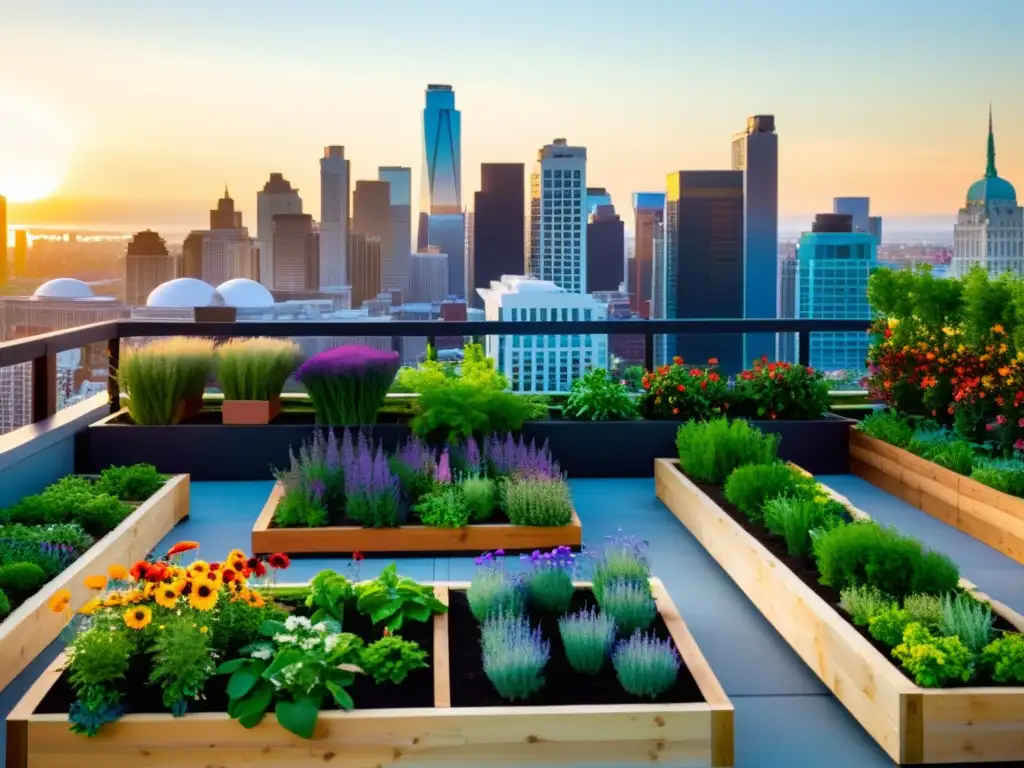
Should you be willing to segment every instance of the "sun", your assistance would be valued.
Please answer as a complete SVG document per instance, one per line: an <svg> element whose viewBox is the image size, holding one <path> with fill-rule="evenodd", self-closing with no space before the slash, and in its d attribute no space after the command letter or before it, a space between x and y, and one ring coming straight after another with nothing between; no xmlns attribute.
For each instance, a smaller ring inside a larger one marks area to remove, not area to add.
<svg viewBox="0 0 1024 768"><path fill-rule="evenodd" d="M11 203L26 203L49 197L58 189L67 170L70 152L69 136L61 119L36 99L24 94L0 91L0 193Z"/></svg>

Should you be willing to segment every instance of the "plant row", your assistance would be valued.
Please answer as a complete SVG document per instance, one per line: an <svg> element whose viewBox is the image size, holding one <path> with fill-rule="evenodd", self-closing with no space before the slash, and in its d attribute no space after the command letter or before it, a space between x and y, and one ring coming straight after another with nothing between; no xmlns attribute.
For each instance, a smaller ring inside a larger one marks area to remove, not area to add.
<svg viewBox="0 0 1024 768"><path fill-rule="evenodd" d="M917 684L924 687L945 687L975 681L984 684L1024 684L1024 636L994 631L991 608L960 589L958 568L947 556L926 549L915 539L869 521L852 521L848 510L833 498L812 478L776 459L778 436L766 435L742 421L719 420L705 423L691 422L681 427L676 440L682 470L696 482L723 486L724 497L768 540L779 538L791 558L817 576L818 582L839 594L836 602L888 652Z"/></svg>
<svg viewBox="0 0 1024 768"><path fill-rule="evenodd" d="M391 456L370 441L365 432L344 431L339 440L333 431L318 432L291 457L289 469L275 473L285 492L274 514L275 527L321 527L333 524L380 528L414 524L457 529L471 524L506 522L529 526L559 526L571 523L573 510L568 485L545 443L541 448L520 438L493 436L479 444L472 436L463 442L438 451L416 436L410 438Z"/></svg>
<svg viewBox="0 0 1024 768"><path fill-rule="evenodd" d="M4 617L35 594L42 586L66 569L99 539L118 526L132 511L131 503L145 500L163 485L166 478L149 465L140 464L129 467L109 467L95 480L79 476L67 476L47 487L41 493L23 498L11 507L0 510L0 618Z"/></svg>

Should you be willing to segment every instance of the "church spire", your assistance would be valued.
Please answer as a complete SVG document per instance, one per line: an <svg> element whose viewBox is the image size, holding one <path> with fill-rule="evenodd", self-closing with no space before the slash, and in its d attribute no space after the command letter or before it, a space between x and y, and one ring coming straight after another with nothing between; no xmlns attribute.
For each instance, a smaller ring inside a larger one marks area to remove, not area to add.
<svg viewBox="0 0 1024 768"><path fill-rule="evenodd" d="M230 199L227 182L226 184L225 182L224 198L222 199ZM990 115L990 133L991 131L991 113Z"/></svg>
<svg viewBox="0 0 1024 768"><path fill-rule="evenodd" d="M993 125L991 102L989 108L989 123L988 132L987 155L987 165L985 175L988 178L998 177L995 162L995 149Z"/></svg>

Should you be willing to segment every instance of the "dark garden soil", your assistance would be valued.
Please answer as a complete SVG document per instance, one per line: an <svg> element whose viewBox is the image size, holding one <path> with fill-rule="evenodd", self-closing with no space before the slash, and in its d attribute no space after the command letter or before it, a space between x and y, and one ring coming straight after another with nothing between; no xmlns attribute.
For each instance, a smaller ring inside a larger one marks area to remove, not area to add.
<svg viewBox="0 0 1024 768"><path fill-rule="evenodd" d="M557 626L557 618L544 618L539 621L543 638L550 642L550 659L544 673L545 685L536 695L524 701L510 702L499 696L483 670L480 626L471 612L465 591L452 590L449 599L449 659L451 679L452 707L603 705L647 703L702 703L704 699L692 676L683 664L674 687L655 700L633 698L624 691L618 681L610 661L599 675L593 677L576 673L567 662ZM591 590L577 590L571 605L572 612L595 605ZM650 629L660 640L669 639L670 635L662 618L658 615Z"/></svg>
<svg viewBox="0 0 1024 768"><path fill-rule="evenodd" d="M840 606L840 591L821 584L815 562L812 557L792 557L787 551L784 539L771 533L763 524L751 521L737 508L726 500L722 486L703 484L691 479L694 484L702 491L730 517L757 540L828 604L909 679L913 679L891 656L890 649L870 635L867 627L860 627L852 623L848 615ZM996 630L1014 631L1013 626L1000 616L994 615L995 621L994 626ZM976 678L969 683L958 686L954 685L944 686L948 688L974 686L981 684L998 685L989 681L984 681L980 678Z"/></svg>

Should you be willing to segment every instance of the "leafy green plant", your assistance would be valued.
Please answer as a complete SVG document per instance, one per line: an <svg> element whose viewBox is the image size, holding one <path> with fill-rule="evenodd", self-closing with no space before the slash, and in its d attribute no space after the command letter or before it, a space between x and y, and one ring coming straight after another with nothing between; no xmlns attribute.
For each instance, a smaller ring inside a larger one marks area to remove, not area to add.
<svg viewBox="0 0 1024 768"><path fill-rule="evenodd" d="M969 476L976 481L1001 492L1017 496L1024 496L1024 460L1015 457L1003 459L979 459Z"/></svg>
<svg viewBox="0 0 1024 768"><path fill-rule="evenodd" d="M575 672L587 675L596 675L603 669L611 651L616 635L616 625L611 616L597 612L593 607L579 612L561 617L558 622L559 631L567 660Z"/></svg>
<svg viewBox="0 0 1024 768"><path fill-rule="evenodd" d="M970 475L976 458L976 450L972 444L963 440L954 440L932 451L928 458L935 463L945 468L963 475Z"/></svg>
<svg viewBox="0 0 1024 768"><path fill-rule="evenodd" d="M914 430L903 417L891 411L877 411L864 419L857 428L868 436L901 448L907 448L914 437Z"/></svg>
<svg viewBox="0 0 1024 768"><path fill-rule="evenodd" d="M452 528L461 528L469 524L471 511L466 499L460 487L452 484L441 484L434 490L424 495L414 509L423 524L431 527Z"/></svg>
<svg viewBox="0 0 1024 768"><path fill-rule="evenodd" d="M893 649L892 654L913 677L916 684L922 687L937 688L954 681L968 682L974 671L974 656L958 637L936 637L919 623L912 623L905 629L902 642Z"/></svg>
<svg viewBox="0 0 1024 768"><path fill-rule="evenodd" d="M117 376L121 389L128 397L127 407L132 420L138 425L166 425L175 423L182 418L184 401L201 398L212 367L214 343L211 339L176 337L153 341L141 347L128 347L122 351Z"/></svg>
<svg viewBox="0 0 1024 768"><path fill-rule="evenodd" d="M937 626L941 615L941 599L938 595L924 594L913 594L906 597L903 603L903 607L912 621L920 623L931 629Z"/></svg>
<svg viewBox="0 0 1024 768"><path fill-rule="evenodd" d="M395 634L382 638L364 648L361 655L361 668L379 684L386 682L401 685L412 671L428 667L426 660L427 654L418 644L404 640Z"/></svg>
<svg viewBox="0 0 1024 768"><path fill-rule="evenodd" d="M113 496L105 494L97 494L75 510L72 516L73 522L77 523L89 534L97 538L101 537L115 528L132 512L131 508Z"/></svg>
<svg viewBox="0 0 1024 768"><path fill-rule="evenodd" d="M613 665L618 679L624 690L632 696L653 699L670 689L676 682L681 663L678 653L669 640L661 641L652 635L646 635L637 630L634 634L617 645L612 656Z"/></svg>
<svg viewBox="0 0 1024 768"><path fill-rule="evenodd" d="M812 534L835 527L839 524L839 520L832 515L828 508L815 499L786 497L769 499L764 508L764 517L766 528L785 539L787 551L792 557L805 557L812 551Z"/></svg>
<svg viewBox="0 0 1024 768"><path fill-rule="evenodd" d="M398 575L396 563L392 563L381 572L377 579L356 586L357 610L370 618L374 624L384 623L389 632L398 632L406 621L427 622L434 613L447 613L447 606L436 598L432 586L419 584L411 578Z"/></svg>
<svg viewBox="0 0 1024 768"><path fill-rule="evenodd" d="M636 404L627 387L611 376L608 371L602 368L593 368L572 381L563 410L566 418L579 420L602 421L620 421L637 419L640 415Z"/></svg>
<svg viewBox="0 0 1024 768"><path fill-rule="evenodd" d="M868 626L871 618L894 606L894 601L874 587L866 586L850 586L841 591L840 607L848 614L855 625L860 626Z"/></svg>
<svg viewBox="0 0 1024 768"><path fill-rule="evenodd" d="M1001 637L991 642L982 650L981 663L989 670L993 680L1001 683L1024 684L1024 635L1007 633Z"/></svg>
<svg viewBox="0 0 1024 768"><path fill-rule="evenodd" d="M214 360L216 375L226 400L268 401L280 396L285 384L298 365L302 357L301 348L293 341L286 339L262 338L231 339L217 347Z"/></svg>
<svg viewBox="0 0 1024 768"><path fill-rule="evenodd" d="M485 522L492 518L497 508L498 496L496 484L493 479L486 477L469 477L462 481L461 486L462 495L466 505L469 509L471 520L476 523Z"/></svg>
<svg viewBox="0 0 1024 768"><path fill-rule="evenodd" d="M313 609L311 620L314 624L329 619L335 621L339 627L343 627L345 605L356 598L356 587L343 575L327 569L318 573L310 583L310 590L306 600L306 607Z"/></svg>
<svg viewBox="0 0 1024 768"><path fill-rule="evenodd" d="M0 588L0 619L5 617L11 612L11 606L9 598L4 591Z"/></svg>
<svg viewBox="0 0 1024 768"><path fill-rule="evenodd" d="M681 426L677 434L676 442L681 468L691 478L699 483L722 484L735 469L746 464L767 464L775 461L778 447L778 436L765 434L741 420L730 422L723 417L707 422L690 421Z"/></svg>
<svg viewBox="0 0 1024 768"><path fill-rule="evenodd" d="M486 620L481 629L483 670L501 697L512 701L526 699L544 686L544 669L550 657L550 644L543 639L539 628L532 629L527 619L520 616L506 616L500 615Z"/></svg>
<svg viewBox="0 0 1024 768"><path fill-rule="evenodd" d="M903 641L904 630L913 622L908 612L904 609L892 604L870 618L868 623L870 634L880 642L890 648L897 646Z"/></svg>
<svg viewBox="0 0 1024 768"><path fill-rule="evenodd" d="M648 629L657 615L657 608L649 584L630 581L616 581L605 584L599 603L602 612L613 619L620 635L628 636L635 631Z"/></svg>
<svg viewBox="0 0 1024 768"><path fill-rule="evenodd" d="M122 694L117 685L126 680L132 657L136 650L135 636L120 632L83 632L76 636L68 648L68 680L76 699L68 715L72 731L92 736L97 734L103 725L117 720L123 713Z"/></svg>
<svg viewBox="0 0 1024 768"><path fill-rule="evenodd" d="M287 490L280 500L274 512L273 522L275 527L284 528L294 528L299 527L314 528L326 526L328 522L328 512L323 502L306 487L299 487L294 489Z"/></svg>
<svg viewBox="0 0 1024 768"><path fill-rule="evenodd" d="M818 485L813 479L804 475L792 466L781 462L773 462L765 464L748 464L737 468L728 476L723 489L726 499L753 521L762 519L765 505L768 500L782 497L791 498L812 499L818 492Z"/></svg>
<svg viewBox="0 0 1024 768"><path fill-rule="evenodd" d="M142 463L130 466L113 466L102 470L95 484L95 490L99 493L107 494L123 501L145 501L164 485L168 477L157 471L155 467L149 464Z"/></svg>
<svg viewBox="0 0 1024 768"><path fill-rule="evenodd" d="M734 395L741 413L759 419L813 420L821 418L829 409L829 387L823 373L812 368L783 362L770 362L765 358L755 361L752 369L741 372L737 378Z"/></svg>
<svg viewBox="0 0 1024 768"><path fill-rule="evenodd" d="M565 481L560 479L518 477L509 479L505 485L504 492L505 510L510 522L515 525L548 527L568 525L572 520L573 507L569 487Z"/></svg>
<svg viewBox="0 0 1024 768"><path fill-rule="evenodd" d="M496 616L522 616L525 610L525 594L521 579L489 560L485 562L480 558L477 566L467 591L467 597L471 611L478 622L482 623Z"/></svg>
<svg viewBox="0 0 1024 768"><path fill-rule="evenodd" d="M162 703L176 716L183 716L187 710L188 700L200 700L207 680L214 674L216 667L212 657L212 636L206 626L198 627L191 617L172 617L155 636L151 651L153 665L149 680L150 684L160 687L162 691Z"/></svg>
<svg viewBox="0 0 1024 768"><path fill-rule="evenodd" d="M965 593L943 594L940 600L940 611L938 619L938 631L945 636L957 636L972 653L980 653L990 642L993 630L993 615L990 607Z"/></svg>
<svg viewBox="0 0 1024 768"><path fill-rule="evenodd" d="M216 620L212 621L209 627L210 640L213 651L222 658L250 644L254 638L260 637L260 628L266 620L284 621L285 611L274 602L269 600L263 605L254 605L245 600L227 600L220 603Z"/></svg>
<svg viewBox="0 0 1024 768"><path fill-rule="evenodd" d="M38 564L26 562L15 562L0 567L0 587L8 596L20 602L38 590L47 580L46 572Z"/></svg>
<svg viewBox="0 0 1024 768"><path fill-rule="evenodd" d="M445 441L492 434L518 431L524 422L534 410L534 405L527 399L514 393L500 390L465 379L445 379L444 384L422 391L414 406L414 415L409 424L414 433L421 437Z"/></svg>

